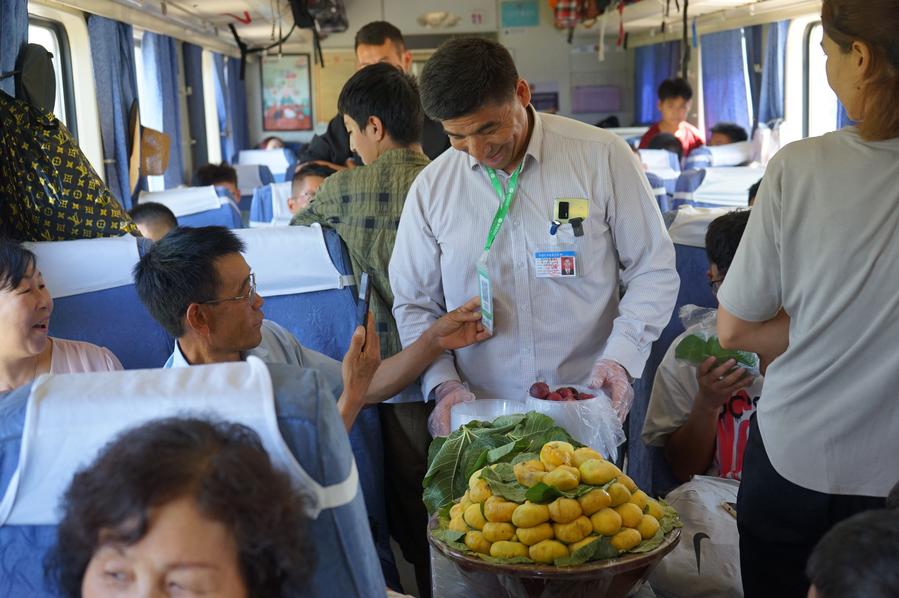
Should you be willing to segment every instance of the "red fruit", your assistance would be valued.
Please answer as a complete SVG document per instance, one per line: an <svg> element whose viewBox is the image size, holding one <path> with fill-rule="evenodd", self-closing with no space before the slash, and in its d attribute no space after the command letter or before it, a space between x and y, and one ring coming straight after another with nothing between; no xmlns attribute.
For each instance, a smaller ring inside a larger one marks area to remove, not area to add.
<svg viewBox="0 0 899 598"><path fill-rule="evenodd" d="M595 398L595 395L594 395L587 393L582 393L578 395L577 400L586 400L590 399Z"/></svg>
<svg viewBox="0 0 899 598"><path fill-rule="evenodd" d="M572 387L567 387L567 388L575 398L578 398L579 394L578 390L576 388Z"/></svg>
<svg viewBox="0 0 899 598"><path fill-rule="evenodd" d="M559 394L564 398L567 398L577 396L572 393L570 388L568 387L563 387L555 391Z"/></svg>
<svg viewBox="0 0 899 598"><path fill-rule="evenodd" d="M548 394L545 398L546 400L553 401L563 401L564 399L560 394L556 392L553 392Z"/></svg>
<svg viewBox="0 0 899 598"><path fill-rule="evenodd" d="M550 389L548 385L544 382L536 382L530 387L529 392L530 396L539 399L545 399L550 393Z"/></svg>

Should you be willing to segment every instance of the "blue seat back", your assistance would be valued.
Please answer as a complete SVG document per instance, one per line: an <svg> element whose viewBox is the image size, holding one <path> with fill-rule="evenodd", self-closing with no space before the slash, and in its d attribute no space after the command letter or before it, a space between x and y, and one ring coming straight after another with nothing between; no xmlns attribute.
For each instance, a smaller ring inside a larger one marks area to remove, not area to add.
<svg viewBox="0 0 899 598"><path fill-rule="evenodd" d="M666 192L670 194L674 192L677 179L681 171L681 163L676 153L665 150L659 149L639 149L640 158L645 166L647 174L653 174L663 181Z"/></svg>
<svg viewBox="0 0 899 598"><path fill-rule="evenodd" d="M121 285L87 292L55 297L49 332L53 336L66 339L84 341L108 348L116 355L126 369L136 369L161 367L171 353L174 341L152 317L139 299L129 273L125 272ZM82 272L93 255L90 245L110 245L99 239L70 242L65 252L50 252L52 243L37 243L30 246L37 256L38 266L44 271L50 293L57 294L58 281L53 280L53 271L65 271ZM138 245L138 251L144 251L152 243L146 239L130 239ZM106 256L112 262L117 262L116 256Z"/></svg>
<svg viewBox="0 0 899 598"><path fill-rule="evenodd" d="M242 211L250 211L252 199L254 193L257 188L273 183L275 180L268 166L257 164L233 164L238 177L238 186L241 196L239 204Z"/></svg>
<svg viewBox="0 0 899 598"><path fill-rule="evenodd" d="M671 197L668 192L664 181L657 175L647 171L645 174L657 202L660 210L663 214L671 210Z"/></svg>
<svg viewBox="0 0 899 598"><path fill-rule="evenodd" d="M267 318L279 324L295 335L302 345L340 361L348 350L350 339L355 328L355 286L347 286L342 288L296 294L265 297L263 309ZM377 409L368 407L360 413L350 434L350 441L358 466L366 504L385 573L388 578L397 577L394 558L390 550L384 484L384 453L380 421ZM334 229L323 229L324 239L332 262L340 274L346 276L352 275L352 266L345 246Z"/></svg>
<svg viewBox="0 0 899 598"><path fill-rule="evenodd" d="M712 166L712 153L709 147L703 145L692 150L684 160L684 171L690 170L707 168Z"/></svg>
<svg viewBox="0 0 899 598"><path fill-rule="evenodd" d="M675 209L683 205L698 207L746 208L748 204L748 189L762 177L764 170L756 167L710 167L704 169L686 170L678 178L675 190L673 206Z"/></svg>
<svg viewBox="0 0 899 598"><path fill-rule="evenodd" d="M319 484L330 485L344 481L352 463L349 445L330 393L321 389L320 376L290 366L278 365L269 367L273 383L278 426L287 446L307 473ZM361 492L348 504L321 512L311 525L309 541L316 549L315 569L304 596L344 596L383 597L385 584L369 529L365 506ZM45 556L56 540L56 526L25 526L7 525L0 528L0 595L36 598L56 598L62 595L44 578L43 565ZM18 464L26 407L30 389L24 387L6 395L0 403L0 488L5 490ZM167 372L160 370L158 375L165 376Z"/></svg>
<svg viewBox="0 0 899 598"><path fill-rule="evenodd" d="M222 226L230 229L241 228L242 224L240 213L234 206L229 203L224 203L216 209L177 217L179 226L193 227L212 226Z"/></svg>
<svg viewBox="0 0 899 598"><path fill-rule="evenodd" d="M249 226L254 227L258 226L287 225L290 221L290 215L284 199L290 194L290 183L273 183L256 189L253 196L249 217Z"/></svg>

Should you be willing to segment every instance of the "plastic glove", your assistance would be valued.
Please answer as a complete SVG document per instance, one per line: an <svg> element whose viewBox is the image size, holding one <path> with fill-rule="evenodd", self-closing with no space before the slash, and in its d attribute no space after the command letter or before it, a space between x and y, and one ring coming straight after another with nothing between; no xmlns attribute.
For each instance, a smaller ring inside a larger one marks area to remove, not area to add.
<svg viewBox="0 0 899 598"><path fill-rule="evenodd" d="M474 401L476 397L459 381L451 380L442 383L435 388L436 405L428 420L428 428L432 437L445 436L449 435L451 422L451 410L454 405Z"/></svg>
<svg viewBox="0 0 899 598"><path fill-rule="evenodd" d="M602 390L611 397L611 403L616 412L621 423L623 424L631 407L634 397L634 391L629 376L624 367L614 361L607 359L600 359L595 364L591 373L590 387Z"/></svg>

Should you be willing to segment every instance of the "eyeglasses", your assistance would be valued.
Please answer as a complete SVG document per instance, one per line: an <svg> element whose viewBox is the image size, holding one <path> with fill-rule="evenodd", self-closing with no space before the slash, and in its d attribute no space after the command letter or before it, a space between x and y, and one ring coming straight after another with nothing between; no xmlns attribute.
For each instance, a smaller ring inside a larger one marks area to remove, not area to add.
<svg viewBox="0 0 899 598"><path fill-rule="evenodd" d="M249 276L249 288L247 294L245 295L227 298L217 299L199 302L199 304L209 305L232 301L245 301L250 304L252 304L257 296L257 290L255 280L255 274L251 273Z"/></svg>

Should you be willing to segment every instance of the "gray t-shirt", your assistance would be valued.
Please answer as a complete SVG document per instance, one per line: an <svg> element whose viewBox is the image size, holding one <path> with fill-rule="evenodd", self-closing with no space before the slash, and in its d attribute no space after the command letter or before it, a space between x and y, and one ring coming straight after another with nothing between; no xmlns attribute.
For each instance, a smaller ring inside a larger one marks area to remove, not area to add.
<svg viewBox="0 0 899 598"><path fill-rule="evenodd" d="M899 477L899 398L899 294L895 285L899 279L899 138L875 143L863 141L853 127L822 136L797 142L782 149L769 164L745 233L717 300L727 311L746 321L763 321L774 317L782 306L790 317L790 348L768 368L757 414L759 425L772 465L786 479L808 489L833 494L886 496Z"/></svg>

